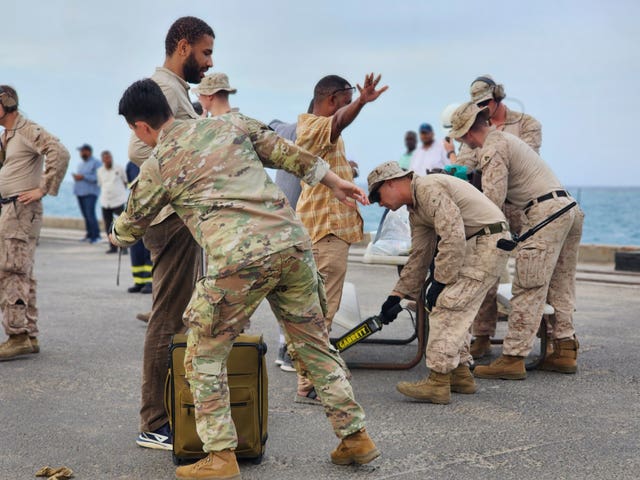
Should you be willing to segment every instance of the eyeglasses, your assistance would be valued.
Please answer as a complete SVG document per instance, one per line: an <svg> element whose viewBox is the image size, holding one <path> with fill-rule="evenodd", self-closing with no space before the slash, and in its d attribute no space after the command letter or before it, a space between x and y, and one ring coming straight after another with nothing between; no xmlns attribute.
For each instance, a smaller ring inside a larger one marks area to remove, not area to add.
<svg viewBox="0 0 640 480"><path fill-rule="evenodd" d="M345 91L350 91L354 92L355 90L355 86L349 86L351 87L346 87L338 89L335 90L328 95L329 96L331 96L337 93Z"/></svg>

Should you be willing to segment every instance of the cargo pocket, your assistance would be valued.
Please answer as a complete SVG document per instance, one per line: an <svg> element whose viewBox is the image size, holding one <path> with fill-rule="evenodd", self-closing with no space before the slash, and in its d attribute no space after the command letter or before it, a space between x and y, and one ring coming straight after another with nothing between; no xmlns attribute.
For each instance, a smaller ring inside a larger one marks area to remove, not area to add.
<svg viewBox="0 0 640 480"><path fill-rule="evenodd" d="M210 284L212 283L206 278L197 282L193 296L186 309L184 315L187 321L188 326L198 335L212 336L216 329L220 321L220 314L225 294L225 290Z"/></svg>
<svg viewBox="0 0 640 480"><path fill-rule="evenodd" d="M516 255L515 270L515 276L518 285L525 289L537 288L543 286L546 281L546 266L549 253L546 244L538 242L531 242L520 248Z"/></svg>
<svg viewBox="0 0 640 480"><path fill-rule="evenodd" d="M465 309L471 300L476 297L482 288L487 274L474 268L467 268L463 267L460 272L458 280L454 283L446 286L444 290L438 298L436 305L445 309L458 311Z"/></svg>
<svg viewBox="0 0 640 480"><path fill-rule="evenodd" d="M27 274L32 263L29 253L29 239L27 235L15 233L5 238L3 248L4 253L2 261L3 261L3 270L7 272L18 274Z"/></svg>

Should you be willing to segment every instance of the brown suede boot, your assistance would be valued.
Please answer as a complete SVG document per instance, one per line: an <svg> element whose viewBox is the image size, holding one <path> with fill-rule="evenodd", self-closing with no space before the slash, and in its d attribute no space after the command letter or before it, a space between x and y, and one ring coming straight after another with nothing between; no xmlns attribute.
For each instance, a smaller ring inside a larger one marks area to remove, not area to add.
<svg viewBox="0 0 640 480"><path fill-rule="evenodd" d="M489 365L478 365L474 371L474 376L480 378L514 380L521 380L526 378L526 373L524 361L524 357L504 355L504 354Z"/></svg>
<svg viewBox="0 0 640 480"><path fill-rule="evenodd" d="M439 404L447 404L450 402L451 382L451 373L443 374L439 373L432 370L427 378L416 382L399 382L395 388L402 394L418 400Z"/></svg>
<svg viewBox="0 0 640 480"><path fill-rule="evenodd" d="M196 463L179 467L176 470L176 478L180 480L217 480L221 479L228 480L241 480L239 468L235 454L232 450L222 450L224 451L210 452L207 456Z"/></svg>
<svg viewBox="0 0 640 480"><path fill-rule="evenodd" d="M29 337L29 338L31 345L32 348L31 353L36 354L40 352L38 337Z"/></svg>
<svg viewBox="0 0 640 480"><path fill-rule="evenodd" d="M368 435L364 427L360 430L343 438L337 448L331 452L331 462L337 465L349 465L353 463L361 464L365 464L370 462L379 456L380 452Z"/></svg>
<svg viewBox="0 0 640 480"><path fill-rule="evenodd" d="M470 354L474 359L478 359L483 357L491 353L491 343L490 336L486 335L482 335L480 336L476 336L470 347Z"/></svg>
<svg viewBox="0 0 640 480"><path fill-rule="evenodd" d="M450 383L450 388L451 392L466 394L471 394L475 393L477 389L475 380L468 366L461 364L451 372Z"/></svg>
<svg viewBox="0 0 640 480"><path fill-rule="evenodd" d="M568 338L566 339L557 339L553 341L553 352L549 355L545 356L543 363L537 368L541 370L571 374L576 373L577 369L577 352L579 348L579 342L574 338Z"/></svg>
<svg viewBox="0 0 640 480"><path fill-rule="evenodd" d="M27 333L23 334L13 335L9 336L8 340L1 344L0 345L0 361L8 360L27 354L32 353L32 347Z"/></svg>

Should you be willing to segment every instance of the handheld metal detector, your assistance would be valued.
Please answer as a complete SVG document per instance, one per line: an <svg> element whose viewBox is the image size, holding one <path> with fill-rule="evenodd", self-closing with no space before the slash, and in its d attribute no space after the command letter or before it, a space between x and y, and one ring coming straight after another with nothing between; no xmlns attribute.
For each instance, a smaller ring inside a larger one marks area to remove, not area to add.
<svg viewBox="0 0 640 480"><path fill-rule="evenodd" d="M382 329L383 323L380 315L375 315L370 317L369 317L335 341L335 346L339 352L342 352L368 337L374 333ZM402 311L402 306L399 303L392 308L391 313L396 315Z"/></svg>

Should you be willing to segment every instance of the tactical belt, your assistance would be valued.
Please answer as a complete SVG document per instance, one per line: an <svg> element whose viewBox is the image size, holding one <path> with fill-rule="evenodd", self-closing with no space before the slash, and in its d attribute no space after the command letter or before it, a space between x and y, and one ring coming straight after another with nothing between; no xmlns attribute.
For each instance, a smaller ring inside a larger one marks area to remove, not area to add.
<svg viewBox="0 0 640 480"><path fill-rule="evenodd" d="M524 210L526 210L533 206L537 204L553 198L564 197L569 197L569 193L564 190L557 190L541 196L529 202L525 205Z"/></svg>
<svg viewBox="0 0 640 480"><path fill-rule="evenodd" d="M16 195L11 197L5 198L0 197L0 205L2 205L16 202L18 198L18 195Z"/></svg>
<svg viewBox="0 0 640 480"><path fill-rule="evenodd" d="M495 223L484 227L477 232L468 237L467 240L472 238L476 236L488 235L495 234L503 232L508 231L509 228L506 222L500 222L499 223Z"/></svg>

